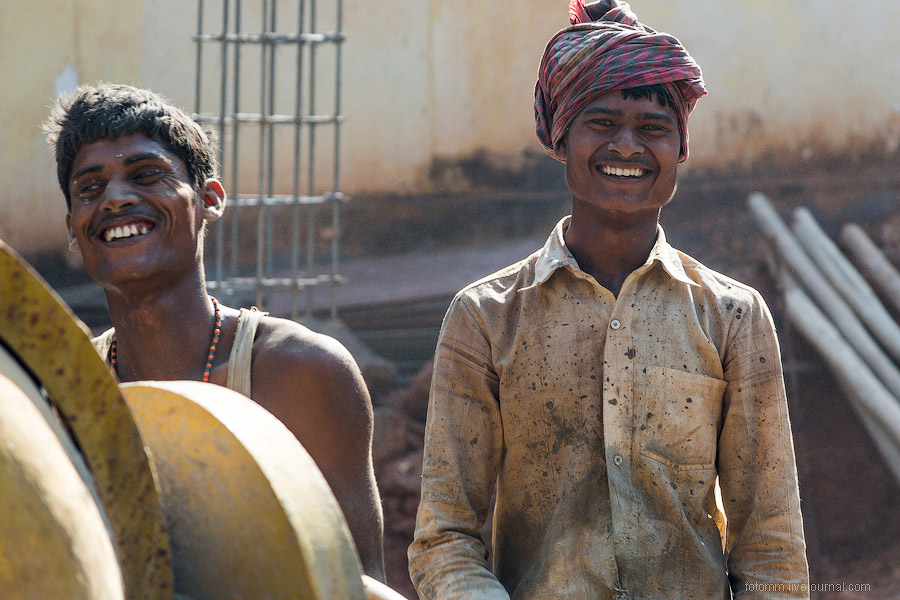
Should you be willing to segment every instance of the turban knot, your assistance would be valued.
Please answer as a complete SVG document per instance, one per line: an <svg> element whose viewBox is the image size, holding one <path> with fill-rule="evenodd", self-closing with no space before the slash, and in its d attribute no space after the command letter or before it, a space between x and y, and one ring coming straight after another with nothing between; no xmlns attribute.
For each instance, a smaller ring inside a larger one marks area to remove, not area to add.
<svg viewBox="0 0 900 600"><path fill-rule="evenodd" d="M675 104L681 141L680 159L687 158L688 151L687 117L700 97L706 93L700 68L675 37L655 31L639 22L627 3L617 0L602 0L585 5L583 0L571 0L569 10L571 25L561 30L548 42L541 60L535 91L536 134L549 154L560 161L565 160L561 147L570 124L582 110L601 96L612 91L650 85L663 85L671 94Z"/></svg>

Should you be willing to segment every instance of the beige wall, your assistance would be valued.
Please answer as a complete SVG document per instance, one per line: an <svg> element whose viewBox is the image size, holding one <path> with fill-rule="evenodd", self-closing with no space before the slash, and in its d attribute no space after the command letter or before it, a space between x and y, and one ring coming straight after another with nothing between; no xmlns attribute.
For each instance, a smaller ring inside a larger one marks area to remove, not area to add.
<svg viewBox="0 0 900 600"><path fill-rule="evenodd" d="M540 54L547 39L566 22L565 0L533 0L527 4L479 0L345 0L343 114L341 187L348 193L429 191L428 169L434 159L462 159L482 149L513 162L525 151L540 151L533 132L532 90ZM691 120L692 155L688 168L747 164L767 152L784 150L809 158L824 149L849 155L869 143L893 152L900 144L900 5L890 0L869 0L864 10L848 10L836 0L634 0L631 5L645 23L678 36L702 65L711 96L701 100ZM4 117L0 138L0 236L27 255L64 247L63 202L55 182L55 170L39 128L56 93L82 81L120 81L152 88L193 110L195 3L184 0L113 1L109 0L3 0L0 10L0 108ZM327 30L332 14L320 18ZM326 78L319 89L331 87Z"/></svg>
<svg viewBox="0 0 900 600"><path fill-rule="evenodd" d="M72 89L77 83L102 80L159 87L160 91L178 96L192 86L190 63L176 62L173 50L185 46L179 39L188 35L186 46L190 51L191 21L168 23L160 9L165 6L179 10L186 4L170 0L147 2L146 12L140 2L118 2L91 0L4 0L0 8L0 110L3 119L0 131L0 237L26 256L63 248L66 240L64 226L65 203L57 184L55 164L40 128L57 94Z"/></svg>

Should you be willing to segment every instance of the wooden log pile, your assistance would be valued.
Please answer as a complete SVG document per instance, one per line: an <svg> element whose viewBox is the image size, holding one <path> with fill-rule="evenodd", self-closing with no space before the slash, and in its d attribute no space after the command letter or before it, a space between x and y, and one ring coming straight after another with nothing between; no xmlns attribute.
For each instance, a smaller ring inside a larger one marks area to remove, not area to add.
<svg viewBox="0 0 900 600"><path fill-rule="evenodd" d="M763 194L752 194L747 201L749 209L770 243L783 287L788 318L829 367L897 480L900 483L900 368L900 327L883 302L882 297L900 315L900 274L858 225L844 225L840 238L851 257L852 262L820 227L809 210L801 207L795 210L793 229L788 227Z"/></svg>

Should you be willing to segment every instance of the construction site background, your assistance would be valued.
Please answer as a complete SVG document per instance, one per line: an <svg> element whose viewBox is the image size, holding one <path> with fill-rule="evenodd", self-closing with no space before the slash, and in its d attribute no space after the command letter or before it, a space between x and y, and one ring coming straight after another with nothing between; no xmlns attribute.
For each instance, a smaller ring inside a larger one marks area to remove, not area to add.
<svg viewBox="0 0 900 600"><path fill-rule="evenodd" d="M900 43L900 3L872 0L860 11L833 0L816 2L636 0L630 4L643 22L677 35L701 64L710 93L691 116L691 158L682 167L679 191L661 218L671 243L712 267L758 288L769 303L780 330L794 430L812 581L870 585L868 592L813 592L812 597L874 600L900 597L900 500L900 490L823 363L786 322L767 250L744 204L750 192L764 192L782 213L806 205L833 238L843 223L860 223L895 262L900 258ZM351 198L341 215L341 272L348 280L339 293L339 316L356 341L389 366L369 372L376 408L376 453L378 477L386 508L386 546L390 583L414 598L405 575L405 558L417 497L429 357L449 298L457 288L538 248L569 202L561 166L544 154L533 134L532 90L542 46L565 22L565 1L540 0L519 8L515 4L466 0L389 0L379 3L344 1L342 189ZM131 2L6 0L0 7L0 75L7 84L0 89L0 237L29 259L69 299L81 302L79 314L95 328L105 326L102 296L65 249L64 204L41 127L56 94L99 79L153 88L189 110L193 109L196 4L177 0ZM331 3L321 3L324 21Z"/></svg>

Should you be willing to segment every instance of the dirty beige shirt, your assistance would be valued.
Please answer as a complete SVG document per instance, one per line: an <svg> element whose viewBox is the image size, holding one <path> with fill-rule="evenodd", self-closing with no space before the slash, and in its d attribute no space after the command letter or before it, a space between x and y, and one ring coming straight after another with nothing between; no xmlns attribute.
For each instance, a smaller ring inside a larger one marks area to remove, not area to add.
<svg viewBox="0 0 900 600"><path fill-rule="evenodd" d="M758 292L709 269L667 244L662 229L645 265L628 276L617 298L581 270L563 242L564 218L539 252L460 291L446 315L438 347L428 415L422 489L415 539L409 550L411 576L422 599L722 599L732 590L736 598L807 598L806 591L777 592L809 585L795 465L778 345L770 315ZM493 574L486 563L479 529L485 520L495 482L497 487L493 545ZM717 474L727 520L727 530L714 498Z"/></svg>

